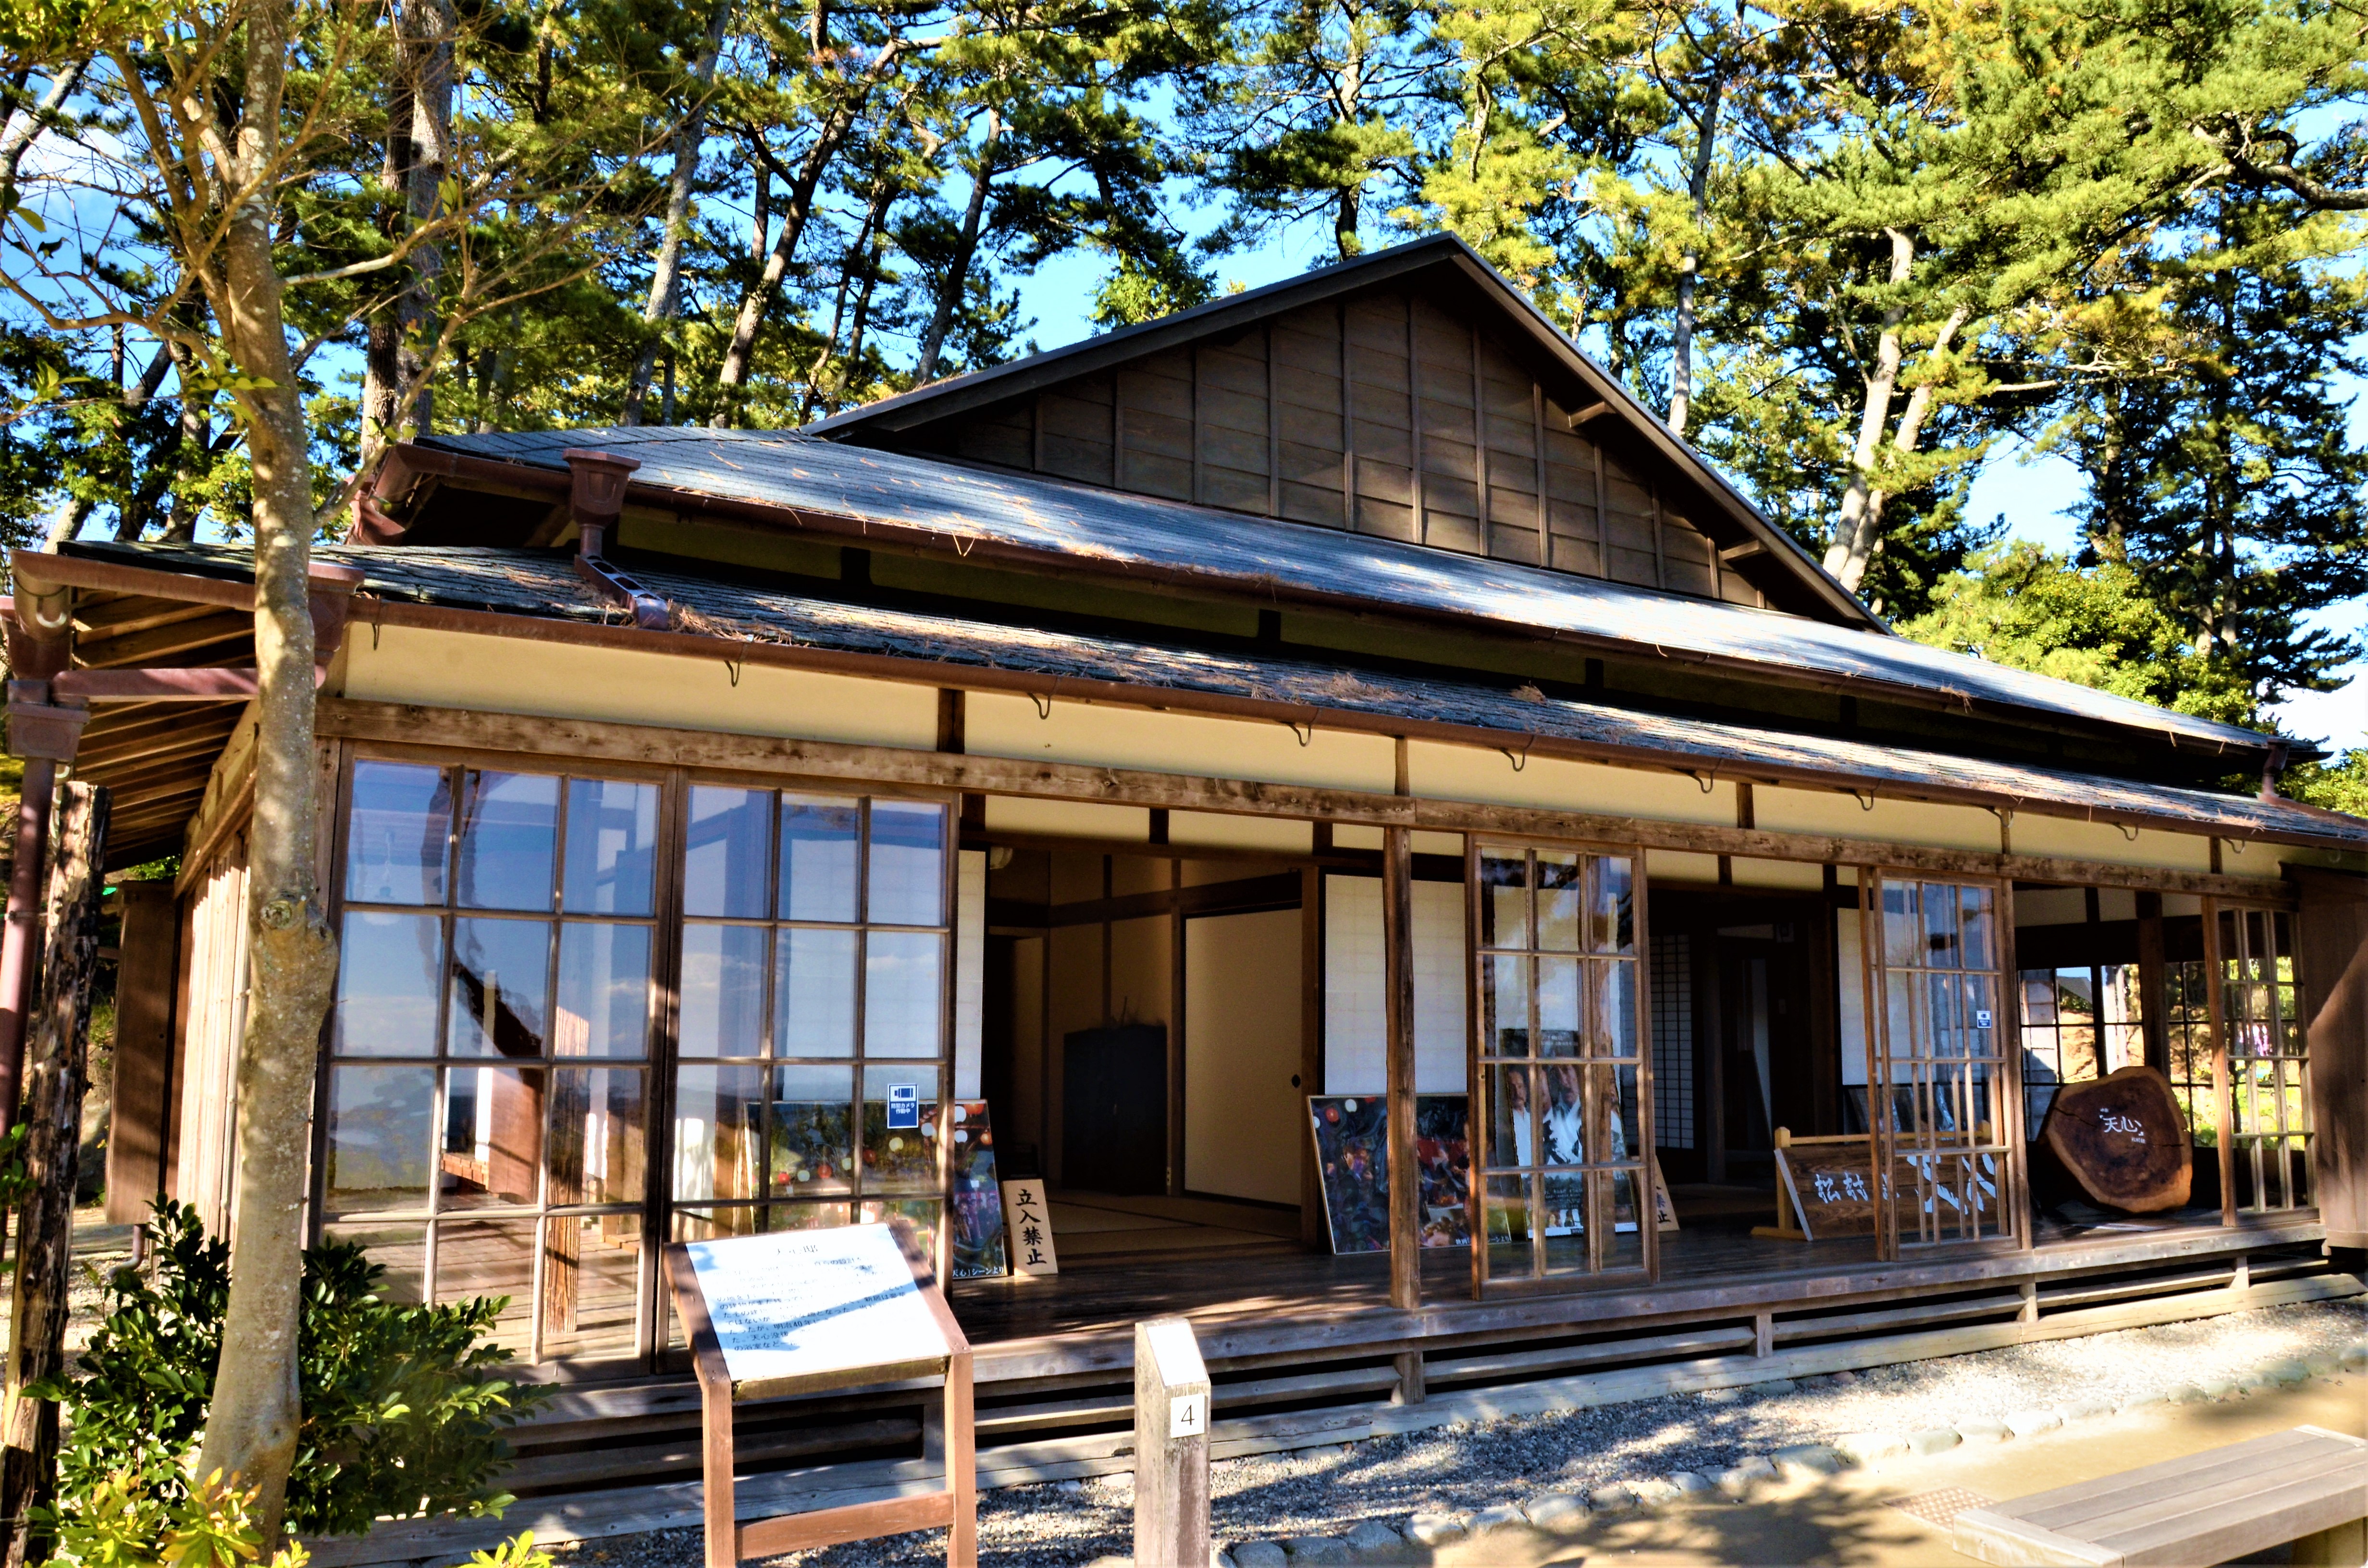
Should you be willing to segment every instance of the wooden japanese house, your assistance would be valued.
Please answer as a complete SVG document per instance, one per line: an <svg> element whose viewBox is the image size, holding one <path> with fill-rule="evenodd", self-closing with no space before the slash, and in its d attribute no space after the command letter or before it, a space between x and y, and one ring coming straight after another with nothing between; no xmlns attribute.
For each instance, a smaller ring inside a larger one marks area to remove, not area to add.
<svg viewBox="0 0 2368 1568"><path fill-rule="evenodd" d="M508 1295L504 1337L565 1392L525 1435L513 1488L535 1499L613 1485L647 1523L696 1475L695 1417L652 1244L899 1210L947 1233L953 1103L983 1106L1003 1173L1048 1180L1060 1275L958 1280L951 1300L976 1349L986 1478L1123 1468L1132 1322L1189 1311L1215 1371L1221 1452L1413 1425L1474 1390L1572 1374L1720 1381L2357 1292L2368 1227L2368 824L2277 797L2283 742L1902 640L1457 241L1430 239L781 432L646 427L428 437L394 452L347 543L321 550L316 614L334 639L318 700L324 883L345 947L340 1005L323 1041L310 1231L366 1241L402 1291ZM238 548L85 543L14 558L18 623L71 638L52 700L92 704L73 772L115 790L114 866L180 854L172 896L143 892L122 940L149 1004L126 1028L109 1198L128 1218L159 1191L227 1221L250 765L237 670L249 663L250 557ZM2169 1076L2195 1153L2187 1206L2133 1219L2033 1186L2030 1149L2055 1087L2135 1063ZM750 1463L926 1465L916 1394L893 1391L747 1415ZM1804 1242L1772 1237L1775 1134L1869 1135L1884 1182L1869 1222ZM1402 1178L1372 1252L1334 1252L1308 1098L1380 1103L1379 1157ZM894 1138L881 1111L892 1085L919 1085L932 1141ZM1417 1096L1463 1119L1420 1158Z"/></svg>

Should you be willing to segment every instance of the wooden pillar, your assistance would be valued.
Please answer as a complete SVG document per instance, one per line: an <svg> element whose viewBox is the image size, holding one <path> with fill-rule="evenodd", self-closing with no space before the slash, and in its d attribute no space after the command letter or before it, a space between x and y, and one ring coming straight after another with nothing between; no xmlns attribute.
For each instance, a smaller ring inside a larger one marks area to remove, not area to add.
<svg viewBox="0 0 2368 1568"><path fill-rule="evenodd" d="M178 992L180 914L169 880L120 883L122 905L117 969L117 1023L106 1159L106 1218L110 1224L144 1222L163 1188L165 1151L169 1122L175 1008Z"/></svg>
<svg viewBox="0 0 2368 1568"><path fill-rule="evenodd" d="M1416 1146L1416 1057L1414 1026L1411 865L1410 834L1402 827L1384 829L1383 892L1385 958L1385 1042L1390 1208L1390 1298L1392 1306L1405 1310L1419 1306L1421 1299L1419 1177ZM1420 1352L1411 1350L1397 1357L1401 1400L1411 1404L1423 1398Z"/></svg>
<svg viewBox="0 0 2368 1568"><path fill-rule="evenodd" d="M2161 894L2154 892L2139 892L2135 896L2137 921L2137 959L2139 976L2141 1027L2145 1063L2168 1076L2169 1073L2169 1001Z"/></svg>
<svg viewBox="0 0 2368 1568"><path fill-rule="evenodd" d="M2285 873L2302 896L2294 928L2312 1102L2315 1195L2329 1247L2352 1251L2368 1249L2368 876L2290 867Z"/></svg>
<svg viewBox="0 0 2368 1568"><path fill-rule="evenodd" d="M1183 885L1182 859L1168 861L1171 899L1167 1048L1167 1190L1170 1197L1183 1197L1187 1187L1186 1150L1186 1100L1188 1079L1185 1042L1188 1023L1186 995L1188 933L1187 917L1181 895ZM1105 971L1108 974L1108 937L1112 926L1105 921ZM1106 881L1106 897L1111 885Z"/></svg>
<svg viewBox="0 0 2368 1568"><path fill-rule="evenodd" d="M1322 869L1312 866L1302 869L1301 942L1302 1016L1297 1113L1305 1116L1305 1096L1323 1094L1324 1042L1324 964L1322 926ZM1320 1167L1307 1125L1299 1129L1302 1169L1301 1230L1303 1244L1314 1252L1326 1249L1328 1230L1325 1215Z"/></svg>
<svg viewBox="0 0 2368 1568"><path fill-rule="evenodd" d="M2221 949L2218 900L2207 896L2201 900L2203 944L2209 1025L2211 1032L2216 1154L2221 1190L2222 1223L2232 1227L2236 1222L2235 1165L2232 1138L2234 1113L2226 994L2225 956Z"/></svg>
<svg viewBox="0 0 2368 1568"><path fill-rule="evenodd" d="M1212 1562L1209 1449L1211 1382L1189 1321L1174 1316L1136 1324L1134 1338L1134 1562L1141 1568L1201 1568Z"/></svg>
<svg viewBox="0 0 2368 1568"><path fill-rule="evenodd" d="M0 1519L9 1520L5 1562L12 1568L28 1562L27 1510L52 1501L59 1436L59 1408L53 1401L26 1396L26 1386L63 1372L71 1271L71 1233L76 1187L91 987L97 962L98 926L109 799L105 789L70 782L58 793L56 848L48 885L50 945L26 1040L22 1116L28 1131L23 1153L28 1187L19 1214L6 1368L6 1411L0 1427Z"/></svg>

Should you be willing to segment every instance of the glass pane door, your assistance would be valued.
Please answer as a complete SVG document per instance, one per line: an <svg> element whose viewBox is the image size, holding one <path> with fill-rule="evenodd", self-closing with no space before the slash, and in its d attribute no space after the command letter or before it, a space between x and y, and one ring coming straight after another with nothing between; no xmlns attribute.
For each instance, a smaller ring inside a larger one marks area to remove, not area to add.
<svg viewBox="0 0 2368 1568"><path fill-rule="evenodd" d="M1861 907L1878 1029L1873 1119L1883 1191L1883 1234L1888 1254L1909 1246L1980 1242L2019 1233L2012 1202L2019 1142L2009 1122L2010 1064L2005 1053L1999 892L1995 884L1896 879L1876 875Z"/></svg>
<svg viewBox="0 0 2368 1568"><path fill-rule="evenodd" d="M647 780L486 769L363 756L351 764L344 837L338 987L330 1029L318 1195L324 1238L359 1243L389 1269L389 1297L445 1302L484 1295L508 1300L492 1337L532 1362L638 1356L647 1336L643 1310L655 1275L642 1229L647 1196L649 1077L653 1040L660 787Z"/></svg>
<svg viewBox="0 0 2368 1568"><path fill-rule="evenodd" d="M1477 1008L1474 1063L1482 1221L1473 1233L1482 1281L1580 1276L1654 1267L1657 1257L1650 1181L1651 1089L1640 974L1644 908L1633 858L1551 847L1475 843L1473 854Z"/></svg>
<svg viewBox="0 0 2368 1568"><path fill-rule="evenodd" d="M2232 1098L2229 1141L2233 1149L2234 1206L2243 1212L2300 1208L2313 1202L2310 1184L2312 1153L2306 1038L2298 1003L2289 915L2260 908L2222 907L2216 912Z"/></svg>

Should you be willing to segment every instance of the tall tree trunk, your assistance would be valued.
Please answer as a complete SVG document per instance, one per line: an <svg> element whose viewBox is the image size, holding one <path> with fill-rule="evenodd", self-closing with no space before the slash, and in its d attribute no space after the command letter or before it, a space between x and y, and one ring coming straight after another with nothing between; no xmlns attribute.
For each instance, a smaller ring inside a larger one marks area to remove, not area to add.
<svg viewBox="0 0 2368 1568"><path fill-rule="evenodd" d="M1921 431L1934 399L1936 381L1928 379L1918 383L1911 392L1893 440L1893 449L1903 455L1912 454L1919 449ZM1934 342L1924 357L1927 363L1945 356L1954 336L1968 318L1969 309L1962 303L1955 305L1936 334ZM1884 506L1890 494L1878 488L1868 498L1865 524L1879 542Z"/></svg>
<svg viewBox="0 0 2368 1568"><path fill-rule="evenodd" d="M757 331L775 302L812 210L814 194L826 169L851 132L865 102L902 53L900 42L891 41L858 82L847 90L825 119L792 179L778 233L768 251L759 278L744 292L717 378L720 395L710 423L715 428L728 427L737 416L739 394L748 374Z"/></svg>
<svg viewBox="0 0 2368 1568"><path fill-rule="evenodd" d="M947 335L964 294L982 225L988 195L996 173L994 156L1000 130L999 117L991 108L987 113L980 149L972 172L973 182L954 254L951 258L935 303L932 319L922 344L916 372L916 382L926 383L934 380Z"/></svg>
<svg viewBox="0 0 2368 1568"><path fill-rule="evenodd" d="M704 137L707 100L734 0L717 0L690 76L691 100L675 134L664 230L643 315L646 337L632 372L621 417L626 426L640 425L662 345L662 328L679 315L682 247L689 225L693 191Z"/></svg>
<svg viewBox="0 0 2368 1568"><path fill-rule="evenodd" d="M1852 458L1852 470L1823 565L1854 594L1862 580L1875 548L1878 517L1869 503L1875 493L1874 471L1900 368L1902 349L1899 329L1905 306L1896 299L1884 310L1873 372L1866 377L1865 401ZM1889 281L1895 290L1907 281L1914 257L1914 244L1902 232L1892 229Z"/></svg>
<svg viewBox="0 0 2368 1568"><path fill-rule="evenodd" d="M79 84L88 61L68 62L55 73L42 97L32 108L20 116L12 111L0 130L0 208L13 206L19 170L25 154L42 131L55 119Z"/></svg>
<svg viewBox="0 0 2368 1568"><path fill-rule="evenodd" d="M359 469L366 473L375 467L383 449L395 440L401 422L402 355L404 326L400 295L371 311L365 328L364 380L359 414ZM381 239L390 246L400 243L407 226L412 171L416 159L414 134L415 101L419 67L415 45L400 26L395 32L395 61L386 78L385 142L381 171L382 196L378 219Z"/></svg>
<svg viewBox="0 0 2368 1568"><path fill-rule="evenodd" d="M811 418L818 403L836 401L840 383L839 333L846 318L847 295L851 285L858 293L854 315L853 344L848 358L860 351L863 322L879 267L882 228L887 210L902 188L883 174L874 184L864 219L846 255L825 344L801 402L800 424Z"/></svg>
<svg viewBox="0 0 2368 1568"><path fill-rule="evenodd" d="M1676 306L1673 323L1668 427L1681 438L1688 430L1693 374L1692 350L1696 322L1696 295L1701 259L1699 252L1691 243L1679 261ZM1706 222L1708 189L1724 87L1724 78L1713 76L1697 124L1698 143L1689 185L1693 227L1698 234Z"/></svg>
<svg viewBox="0 0 2368 1568"><path fill-rule="evenodd" d="M26 1395L26 1386L63 1372L72 1273L72 1223L78 1183L81 1121L87 1075L87 1040L92 984L97 968L108 790L70 781L60 787L57 833L48 887L48 949L28 1047L23 1085L27 1192L19 1211L6 1375L6 1413L0 1431L0 1515L8 1528L6 1568L44 1560L49 1543L33 1540L26 1511L53 1501L60 1412L55 1402Z"/></svg>
<svg viewBox="0 0 2368 1568"><path fill-rule="evenodd" d="M420 69L413 98L413 137L415 154L409 176L409 214L415 228L437 222L443 215L442 185L450 171L457 18L452 0L408 0L404 11L414 26ZM400 308L404 332L399 359L413 433L427 434L433 428L434 399L427 347L435 342L440 327L434 291L443 268L442 246L429 243L413 250L409 270L412 281Z"/></svg>
<svg viewBox="0 0 2368 1568"><path fill-rule="evenodd" d="M296 1371L302 1215L315 1054L336 974L336 946L325 922L315 875L314 633L308 605L309 547L314 528L305 415L287 344L281 282L272 265L272 207L257 199L233 214L220 254L217 314L231 366L262 384L242 392L253 481L257 727L249 857L249 1004L237 1071L237 1168L229 1296L221 1361L197 1473L221 1472L261 1492L256 1517L268 1542L277 1537L300 1427ZM248 13L245 98L236 150L242 178L260 189L277 161L292 0L256 0Z"/></svg>

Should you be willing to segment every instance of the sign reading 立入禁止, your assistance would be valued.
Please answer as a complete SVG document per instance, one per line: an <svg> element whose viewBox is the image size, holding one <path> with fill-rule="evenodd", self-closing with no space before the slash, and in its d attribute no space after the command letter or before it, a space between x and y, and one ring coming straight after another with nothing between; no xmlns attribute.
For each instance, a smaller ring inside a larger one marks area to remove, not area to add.
<svg viewBox="0 0 2368 1568"><path fill-rule="evenodd" d="M1001 1189L1005 1214L1007 1241L1014 1274L1024 1276L1058 1274L1049 1209L1042 1182L1037 1178L1002 1181Z"/></svg>
<svg viewBox="0 0 2368 1568"><path fill-rule="evenodd" d="M920 1360L948 1355L948 1345L889 1226L874 1224L787 1232L690 1244L686 1247L732 1381L736 1384L825 1374L884 1363Z"/></svg>

